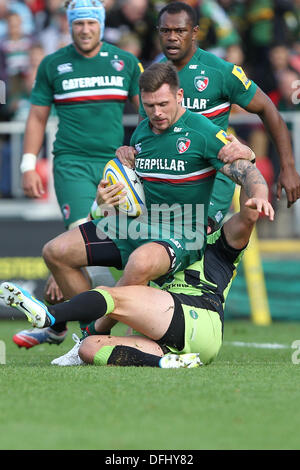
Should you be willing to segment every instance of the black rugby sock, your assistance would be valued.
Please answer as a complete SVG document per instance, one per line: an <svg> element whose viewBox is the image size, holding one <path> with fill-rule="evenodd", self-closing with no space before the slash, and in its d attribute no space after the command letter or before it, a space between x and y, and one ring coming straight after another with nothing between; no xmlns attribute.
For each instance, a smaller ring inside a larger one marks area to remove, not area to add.
<svg viewBox="0 0 300 470"><path fill-rule="evenodd" d="M109 314L113 309L113 300L109 293L103 290L90 290L77 295L68 301L48 307L49 312L55 319L57 323L72 321L83 321L88 323L101 317L107 313L109 307Z"/></svg>
<svg viewBox="0 0 300 470"><path fill-rule="evenodd" d="M107 361L107 365L124 366L138 366L159 367L159 362L162 357L151 354L143 352L135 348L123 345L116 345L113 350Z"/></svg>

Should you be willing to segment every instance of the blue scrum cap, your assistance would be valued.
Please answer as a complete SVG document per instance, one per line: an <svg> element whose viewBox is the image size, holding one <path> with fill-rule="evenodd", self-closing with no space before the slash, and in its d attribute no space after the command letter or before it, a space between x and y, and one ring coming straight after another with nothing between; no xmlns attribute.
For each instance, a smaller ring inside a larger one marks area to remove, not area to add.
<svg viewBox="0 0 300 470"><path fill-rule="evenodd" d="M102 40L104 32L105 22L105 8L100 0L72 0L67 8L67 15L69 26L70 31L72 32L72 25L73 21L84 19L92 19L97 20L100 24L100 40Z"/></svg>

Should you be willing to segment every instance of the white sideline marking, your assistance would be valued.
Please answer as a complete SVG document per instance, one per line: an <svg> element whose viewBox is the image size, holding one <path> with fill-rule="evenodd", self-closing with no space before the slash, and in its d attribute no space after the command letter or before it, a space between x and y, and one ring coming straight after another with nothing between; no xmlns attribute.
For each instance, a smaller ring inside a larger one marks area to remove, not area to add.
<svg viewBox="0 0 300 470"><path fill-rule="evenodd" d="M249 342L251 343L238 341L228 342L224 341L224 344L240 347L260 348L265 349L290 349L291 347L292 346L282 344L274 343L261 343Z"/></svg>

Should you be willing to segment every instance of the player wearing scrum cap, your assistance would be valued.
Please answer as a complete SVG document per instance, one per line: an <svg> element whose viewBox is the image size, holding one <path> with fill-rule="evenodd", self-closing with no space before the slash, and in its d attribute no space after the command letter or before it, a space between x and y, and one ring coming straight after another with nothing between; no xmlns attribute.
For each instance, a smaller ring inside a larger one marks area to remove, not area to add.
<svg viewBox="0 0 300 470"><path fill-rule="evenodd" d="M42 147L46 126L52 104L55 108L59 121L53 149L54 180L56 195L63 217L66 229L77 225L85 220L94 199L104 166L108 160L114 157L116 149L123 143L124 133L122 122L123 113L126 100L130 99L137 110L139 102L138 79L143 68L135 56L116 47L102 41L105 24L105 8L99 0L71 0L66 3L66 11L73 43L45 57L39 67L31 98L31 106L24 138L24 153L21 164L22 180L25 195L31 198L41 198L44 190L40 177L35 168L37 157ZM45 342L60 343L66 335L66 327L62 325L54 331L46 330L34 333L26 331L14 336L14 341L20 346L30 347ZM60 292L53 283L51 293L57 298Z"/></svg>

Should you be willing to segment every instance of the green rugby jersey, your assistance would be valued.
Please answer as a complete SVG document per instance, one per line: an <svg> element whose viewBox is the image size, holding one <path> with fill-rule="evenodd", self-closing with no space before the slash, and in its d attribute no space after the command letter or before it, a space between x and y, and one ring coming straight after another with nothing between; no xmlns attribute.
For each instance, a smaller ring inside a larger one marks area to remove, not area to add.
<svg viewBox="0 0 300 470"><path fill-rule="evenodd" d="M208 206L216 173L224 164L216 156L226 142L225 133L220 127L214 125L210 120L186 110L182 116L171 127L161 134L155 134L150 127L148 118L141 121L131 137L131 144L137 150L136 161L136 172L143 181L149 222L153 225L153 216L160 205L161 213L170 214L171 222L173 214L167 209L175 204L183 209L186 216L185 223L189 222L191 230L195 230L196 216L195 205L203 205L203 224L201 230L205 239Z"/></svg>
<svg viewBox="0 0 300 470"><path fill-rule="evenodd" d="M191 59L185 67L178 72L180 84L184 91L184 95L183 106L191 111L195 113L204 115L210 119L217 125L227 130L230 111L232 104L237 104L242 107L246 107L252 99L257 89L257 85L247 78L242 68L226 61L218 57L211 53L198 48ZM142 116L147 116L141 104L140 112ZM163 58L161 62L166 62L167 58Z"/></svg>
<svg viewBox="0 0 300 470"><path fill-rule="evenodd" d="M196 114L200 114L206 117L216 124L227 130L231 107L234 103L244 107L248 105L254 96L257 89L257 85L247 78L242 68L217 57L213 54L202 49L198 48L191 59L185 67L178 72L180 84L184 91L183 106ZM221 173L218 173L215 182L210 204L209 215L217 224L220 224L228 211L230 207L235 187L235 183ZM147 116L141 103L140 110L141 117ZM161 62L168 61L164 57Z"/></svg>
<svg viewBox="0 0 300 470"><path fill-rule="evenodd" d="M124 106L127 99L139 94L138 80L143 68L135 56L107 43L103 43L99 53L94 57L88 58L78 53L72 44L60 49L44 58L39 67L36 80L32 91L31 100L32 105L50 106L54 103L59 120L59 124L53 151L55 157L60 157L73 155L79 159L97 159L106 161L114 156L116 149L123 144L124 130L122 122Z"/></svg>

